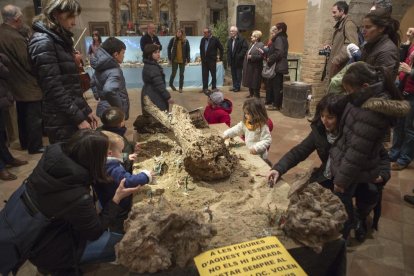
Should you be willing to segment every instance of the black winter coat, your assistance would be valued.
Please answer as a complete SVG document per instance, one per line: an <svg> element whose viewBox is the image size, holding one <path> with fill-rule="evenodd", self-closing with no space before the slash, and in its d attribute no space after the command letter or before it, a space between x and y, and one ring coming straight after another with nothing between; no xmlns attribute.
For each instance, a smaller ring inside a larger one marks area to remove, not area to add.
<svg viewBox="0 0 414 276"><path fill-rule="evenodd" d="M93 112L84 98L80 83L80 79L77 67L74 60L73 49L73 43L69 34L65 37L45 27L42 22L34 22L33 27L34 33L29 43L28 50L36 77L43 93L43 104L42 109L45 127L49 137L53 136L56 141L64 141L70 138L77 130L80 123L85 120L88 121L88 115Z"/></svg>
<svg viewBox="0 0 414 276"><path fill-rule="evenodd" d="M230 67L234 66L238 68L243 68L243 61L246 53L248 49L248 44L246 40L241 36L237 34L233 51L232 52L232 47L233 39L229 38L227 44L227 62Z"/></svg>
<svg viewBox="0 0 414 276"><path fill-rule="evenodd" d="M327 179L324 175L325 170L329 156L329 152L332 145L328 142L325 128L320 120L311 124L311 131L307 137L303 141L288 152L271 168L278 171L281 176L301 162L306 159L316 150L321 163L320 167L313 170L310 178L310 182L316 182L321 183ZM382 146L380 153L379 175L383 178L385 184L390 178L390 164L387 151Z"/></svg>
<svg viewBox="0 0 414 276"><path fill-rule="evenodd" d="M272 43L269 49L267 62L270 68L276 61L276 63L275 72L278 73L285 74L289 73L288 68L288 63L287 59L288 55L289 43L288 45L287 35L282 33L278 33L272 40Z"/></svg>
<svg viewBox="0 0 414 276"><path fill-rule="evenodd" d="M72 160L62 150L62 143L57 143L48 147L33 172L28 178L27 191L33 202L45 216L52 217L67 206L73 205L68 211L50 225L43 234L32 250L36 253L30 260L33 264L49 271L64 268L69 268L79 261L85 247L87 240L97 240L107 228L109 222L114 221L116 217L123 209L111 201L98 216L92 197L88 197L84 200L71 203L86 195L90 195L91 178L88 170Z"/></svg>
<svg viewBox="0 0 414 276"><path fill-rule="evenodd" d="M141 37L140 44L141 51L144 52L145 46L148 44L155 44L159 46L159 50L161 51L162 50L162 46L159 40L158 36L154 35L152 38L149 34L146 34Z"/></svg>
<svg viewBox="0 0 414 276"><path fill-rule="evenodd" d="M12 105L13 103L13 96L9 86L7 82L7 80L10 74L8 67L7 67L10 61L6 55L0 53L0 111Z"/></svg>
<svg viewBox="0 0 414 276"><path fill-rule="evenodd" d="M144 113L144 96L148 96L151 100L160 110L165 111L169 111L169 105L168 101L171 97L170 93L166 89L165 75L162 68L156 61L152 60L144 59L144 67L142 73L142 77L144 84L141 94L141 106Z"/></svg>
<svg viewBox="0 0 414 276"><path fill-rule="evenodd" d="M174 60L176 56L177 42L179 41L176 37L172 37L168 45L168 60L172 62L174 62ZM182 50L183 62L185 63L189 63L190 61L190 45L187 39L184 41L181 40Z"/></svg>
<svg viewBox="0 0 414 276"><path fill-rule="evenodd" d="M410 106L408 102L396 100L389 100L383 90L382 83L373 84L371 91L361 91L351 95L351 102L347 104L341 119L340 128L341 131L330 152L331 160L331 171L334 178L334 184L339 186L345 189L353 184L360 183L370 183L378 177L380 168L380 151L384 145L382 143L389 128L394 125L397 117L403 117L408 113Z"/></svg>
<svg viewBox="0 0 414 276"><path fill-rule="evenodd" d="M306 159L316 150L319 157L322 163L320 167L313 171L310 181L320 183L327 180L323 175L329 155L329 151L332 145L328 141L326 131L324 126L320 120L316 122L311 124L311 131L307 137L299 144L294 147L288 152L271 168L279 172L280 176L284 174L289 170L294 167L299 163Z"/></svg>
<svg viewBox="0 0 414 276"><path fill-rule="evenodd" d="M205 43L207 39L203 37L200 42L200 56L202 61L205 62L216 62L217 60L217 51L219 51L219 57L222 62L223 58L223 52L224 50L222 45L218 39L217 37L211 36L209 39L209 43L207 48L207 52L205 49Z"/></svg>

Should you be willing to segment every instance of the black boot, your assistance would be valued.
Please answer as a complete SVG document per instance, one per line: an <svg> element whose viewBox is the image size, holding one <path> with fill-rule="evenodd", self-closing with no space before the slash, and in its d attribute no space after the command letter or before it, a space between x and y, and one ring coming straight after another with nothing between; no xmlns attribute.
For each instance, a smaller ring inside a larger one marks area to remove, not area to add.
<svg viewBox="0 0 414 276"><path fill-rule="evenodd" d="M363 218L357 218L357 221L355 227L355 239L362 243L363 242L366 240L367 234L367 230L366 219L365 217Z"/></svg>

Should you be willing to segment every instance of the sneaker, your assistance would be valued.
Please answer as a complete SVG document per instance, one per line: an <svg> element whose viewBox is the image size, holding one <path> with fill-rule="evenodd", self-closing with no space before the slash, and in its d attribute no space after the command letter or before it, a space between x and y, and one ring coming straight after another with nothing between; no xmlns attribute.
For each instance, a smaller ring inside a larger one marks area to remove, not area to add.
<svg viewBox="0 0 414 276"><path fill-rule="evenodd" d="M404 195L404 201L405 201L410 204L413 205L414 205L414 196L406 195Z"/></svg>
<svg viewBox="0 0 414 276"><path fill-rule="evenodd" d="M398 171L400 171L406 168L408 166L406 165L402 165L397 162L392 162L391 165L391 170Z"/></svg>

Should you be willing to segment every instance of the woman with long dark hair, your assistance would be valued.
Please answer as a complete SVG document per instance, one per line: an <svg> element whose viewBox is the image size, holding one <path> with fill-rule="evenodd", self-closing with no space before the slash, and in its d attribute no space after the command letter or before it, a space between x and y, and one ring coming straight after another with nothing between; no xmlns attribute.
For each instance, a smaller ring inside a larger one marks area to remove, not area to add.
<svg viewBox="0 0 414 276"><path fill-rule="evenodd" d="M96 29L92 34L92 42L88 49L88 54L89 58L92 58L95 54L97 50L100 46L102 43L102 39L98 31Z"/></svg>
<svg viewBox="0 0 414 276"><path fill-rule="evenodd" d="M391 17L381 16L375 13L368 13L363 19L363 33L366 43L363 48L361 60L373 66L382 66L386 68L396 76L398 71L399 63L399 46L400 42L399 27L399 22Z"/></svg>
<svg viewBox="0 0 414 276"><path fill-rule="evenodd" d="M138 188L125 188L122 181L110 201L98 215L91 190L93 186L99 184L103 185L112 183L105 171L105 166L108 149L108 137L98 131L84 129L75 133L67 143L57 143L47 147L41 159L31 174L18 190L13 194L1 212L0 221L0 233L5 234L24 231L22 224L26 222L12 216L17 210L24 213L25 220L32 215L35 221L39 214L49 219L50 223L38 232L38 237L30 237L35 233L28 233L5 240L3 236L0 237L0 273L7 273L18 268L10 262L19 256L24 263L26 257L41 271L46 271L54 275L73 275L79 273L79 264L106 262L115 261L114 245L122 239L122 235L107 231L108 226L124 210L119 205L121 200L135 192ZM28 245L23 239L31 239L36 241L23 251L19 244Z"/></svg>

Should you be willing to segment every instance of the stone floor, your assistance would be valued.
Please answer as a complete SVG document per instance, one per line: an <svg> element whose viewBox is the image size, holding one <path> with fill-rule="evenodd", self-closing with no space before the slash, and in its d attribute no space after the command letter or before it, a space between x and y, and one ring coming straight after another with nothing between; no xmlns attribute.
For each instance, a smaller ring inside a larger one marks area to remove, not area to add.
<svg viewBox="0 0 414 276"><path fill-rule="evenodd" d="M391 179L385 188L383 199L383 213L380 223L378 232L372 234L362 245L353 240L351 245L348 249L348 275L374 275L378 276L385 275L396 275L414 276L414 208L402 200L403 194L411 194L414 187L414 170L412 165L401 172L393 172ZM269 159L275 163L282 155L306 136L310 130L308 121L304 119L294 119L285 116L278 111L269 111L269 115L275 126L272 133L273 141L270 150ZM24 151L12 150L13 156L30 161L28 165L18 168L14 168L10 171L18 176L17 180L8 182L0 181L0 208L4 205L3 201L7 199L10 195L32 171L41 155L27 155ZM182 105L189 110L206 106L207 98L197 90L191 90L185 89L183 94L176 92L172 93L175 103ZM247 92L246 90L236 93L228 92L228 87L223 87L223 91L226 97L233 101L232 126L242 119L242 112L241 108ZM140 102L140 89L130 89L131 110L130 119L127 123L128 130L127 135L132 140L133 132L132 124L135 117L141 113ZM127 275L126 270L118 266L109 265L87 267L86 275ZM312 154L311 157L285 175L286 180L292 179L294 175L312 167L319 165L316 154ZM27 262L24 267L20 270L18 275L36 275L36 269ZM87 95L90 106L96 106L96 102L91 95Z"/></svg>

